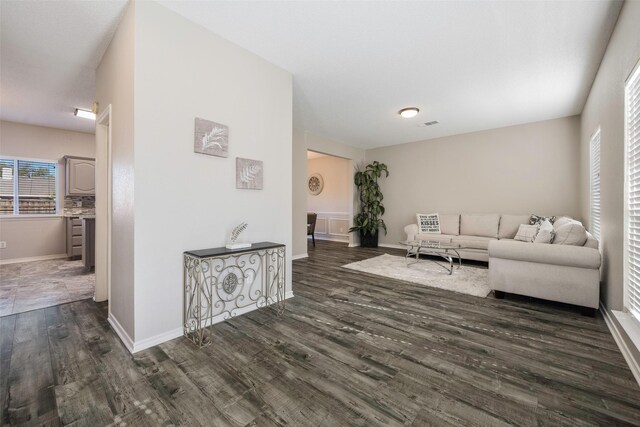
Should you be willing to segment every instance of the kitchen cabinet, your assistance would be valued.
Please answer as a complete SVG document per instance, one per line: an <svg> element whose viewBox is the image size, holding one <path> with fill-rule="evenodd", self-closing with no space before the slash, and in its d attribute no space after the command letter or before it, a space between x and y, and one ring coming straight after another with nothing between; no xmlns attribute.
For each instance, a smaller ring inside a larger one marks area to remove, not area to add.
<svg viewBox="0 0 640 427"><path fill-rule="evenodd" d="M76 259L81 257L83 253L83 224L81 219L77 217L68 217L67 220L67 256L72 259Z"/></svg>
<svg viewBox="0 0 640 427"><path fill-rule="evenodd" d="M80 220L82 221L83 235L83 244L82 257L84 266L88 269L93 270L95 266L95 218L91 217L84 217Z"/></svg>
<svg viewBox="0 0 640 427"><path fill-rule="evenodd" d="M91 196L95 195L95 160L96 159L70 156L65 156L66 178L66 196Z"/></svg>

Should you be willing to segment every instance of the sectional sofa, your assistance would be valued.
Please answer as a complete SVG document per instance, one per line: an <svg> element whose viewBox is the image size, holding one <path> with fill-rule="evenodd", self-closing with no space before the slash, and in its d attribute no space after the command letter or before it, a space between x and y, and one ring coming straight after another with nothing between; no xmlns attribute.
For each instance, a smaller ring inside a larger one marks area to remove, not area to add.
<svg viewBox="0 0 640 427"><path fill-rule="evenodd" d="M408 240L426 240L460 244L464 249L459 251L461 258L489 262L489 280L496 297L501 298L506 293L513 293L582 306L584 314L594 315L599 303L599 293L601 254L598 249L598 242L590 233L586 232L586 240L583 245L573 245L523 242L514 240L521 224L529 224L531 215L483 214L439 214L441 234L420 233L417 224L411 224L404 227Z"/></svg>

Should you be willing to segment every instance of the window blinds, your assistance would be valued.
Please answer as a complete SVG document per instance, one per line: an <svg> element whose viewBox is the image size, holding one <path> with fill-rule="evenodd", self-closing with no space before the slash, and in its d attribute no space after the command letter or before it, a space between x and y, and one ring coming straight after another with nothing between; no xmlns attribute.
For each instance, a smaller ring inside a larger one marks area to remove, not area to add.
<svg viewBox="0 0 640 427"><path fill-rule="evenodd" d="M625 85L625 140L626 162L626 202L627 206L625 232L626 237L625 284L625 307L636 319L640 321L640 67L637 67Z"/></svg>
<svg viewBox="0 0 640 427"><path fill-rule="evenodd" d="M600 241L600 129L598 129L591 139L591 146L590 150L591 160L590 170L591 176L591 219L590 232Z"/></svg>
<svg viewBox="0 0 640 427"><path fill-rule="evenodd" d="M56 191L57 163L50 162L10 159L0 159L0 215L49 214L55 214L57 210Z"/></svg>

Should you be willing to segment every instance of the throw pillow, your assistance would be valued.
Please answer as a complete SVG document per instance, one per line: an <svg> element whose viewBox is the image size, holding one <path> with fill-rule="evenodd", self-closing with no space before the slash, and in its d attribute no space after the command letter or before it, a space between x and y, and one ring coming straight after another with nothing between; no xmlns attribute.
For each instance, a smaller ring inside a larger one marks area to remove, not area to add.
<svg viewBox="0 0 640 427"><path fill-rule="evenodd" d="M581 224L581 222L566 216L562 216L558 218L557 218L555 222L553 224L554 229L556 230L560 227L566 224L571 223Z"/></svg>
<svg viewBox="0 0 640 427"><path fill-rule="evenodd" d="M545 243L547 244L552 243L555 235L554 227L549 220L544 220L540 225L539 231L535 238L534 243Z"/></svg>
<svg viewBox="0 0 640 427"><path fill-rule="evenodd" d="M526 242L534 242L534 241L538 232L539 225L533 225L521 224L516 235L513 240L516 240Z"/></svg>
<svg viewBox="0 0 640 427"><path fill-rule="evenodd" d="M548 220L552 225L555 221L557 216L550 216L548 217L532 214L530 218L529 223L531 225L540 225L544 220Z"/></svg>
<svg viewBox="0 0 640 427"><path fill-rule="evenodd" d="M416 214L417 218L417 222L419 229L420 233L424 233L439 234L441 233L440 229L440 225L439 216L437 212L432 214Z"/></svg>
<svg viewBox="0 0 640 427"><path fill-rule="evenodd" d="M583 246L587 240L587 233L585 229L582 225L578 223L571 222L558 227L555 231L555 236L553 244L570 245L579 246Z"/></svg>

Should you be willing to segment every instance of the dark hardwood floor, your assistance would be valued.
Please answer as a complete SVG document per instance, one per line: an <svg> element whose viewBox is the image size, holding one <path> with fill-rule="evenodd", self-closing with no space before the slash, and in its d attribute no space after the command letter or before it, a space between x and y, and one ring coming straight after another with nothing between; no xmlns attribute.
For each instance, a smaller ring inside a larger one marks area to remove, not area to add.
<svg viewBox="0 0 640 427"><path fill-rule="evenodd" d="M129 426L186 425L289 425L293 426L390 425L537 425L560 426L589 425L640 425L640 390L599 313L596 318L581 317L579 308L508 295L504 300L478 298L342 269L340 265L397 250L348 248L339 244L317 241L308 259L294 261L293 278L295 298L287 301L286 314L280 318L266 308L215 326L214 344L200 351L182 337L131 356L107 323L105 305L86 300L0 318L0 420L3 425L108 425Z"/></svg>

